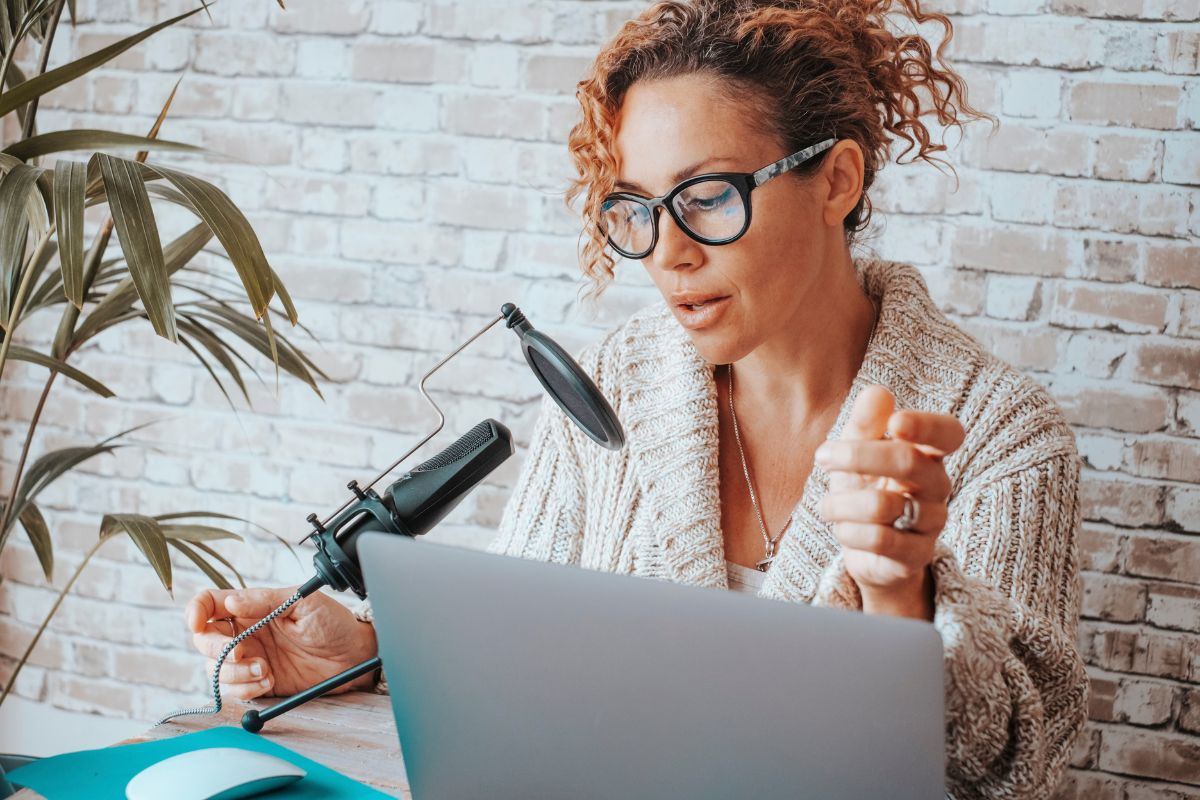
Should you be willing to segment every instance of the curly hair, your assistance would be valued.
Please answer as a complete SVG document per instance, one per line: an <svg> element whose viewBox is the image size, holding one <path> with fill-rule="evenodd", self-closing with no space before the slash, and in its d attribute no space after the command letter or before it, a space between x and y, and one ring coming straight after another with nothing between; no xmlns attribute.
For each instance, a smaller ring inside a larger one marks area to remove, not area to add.
<svg viewBox="0 0 1200 800"><path fill-rule="evenodd" d="M919 152L910 160L942 161L932 155L947 148L930 142L930 132L918 117L935 112L941 125L963 127L958 117L998 120L967 105L965 81L947 66L941 55L954 34L947 16L921 10L919 0L660 0L626 24L595 58L588 76L576 86L583 117L571 130L567 146L578 175L565 193L569 207L584 195L580 267L592 284L589 298L596 299L613 278L613 260L597 221L602 200L614 188L618 167L614 149L614 128L625 94L635 82L699 73L714 75L725 96L750 106L751 116L790 153L830 136L857 141L864 155L864 187L858 203L842 224L849 244L870 222L872 207L867 191L888 159L892 133L909 142L896 163L915 146ZM947 34L937 49L935 66L928 41L919 34L893 34L884 23L897 4L900 14L919 24L936 20ZM825 157L818 157L794 171L802 179L818 171Z"/></svg>

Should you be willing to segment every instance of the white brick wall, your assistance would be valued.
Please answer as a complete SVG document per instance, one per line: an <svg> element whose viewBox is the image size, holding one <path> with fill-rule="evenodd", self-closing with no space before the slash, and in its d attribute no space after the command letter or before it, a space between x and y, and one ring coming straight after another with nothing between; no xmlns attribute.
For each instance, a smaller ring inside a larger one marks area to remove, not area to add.
<svg viewBox="0 0 1200 800"><path fill-rule="evenodd" d="M163 158L215 179L246 210L322 346L306 346L338 383L323 385L324 403L295 381L253 386L254 409L234 414L200 367L141 328L103 338L79 360L117 390L120 400L101 401L61 383L38 436L41 448L91 440L143 421L170 418L134 436L143 445L92 463L44 495L59 548L59 584L93 540L102 511L207 508L246 516L294 540L304 533L304 515L340 504L346 479L371 477L427 431L431 419L413 386L421 374L510 299L573 351L656 295L635 264L623 270L594 313L576 303L575 221L560 203L570 169L563 143L574 117L573 87L600 43L643 4L621 0L454 1L290 0L286 13L269 0L222 3L128 52L99 73L46 99L41 128L106 127L137 133L147 130L179 73L185 76L162 136L199 143L239 160ZM949 154L961 184L926 165L889 167L872 191L878 214L864 245L883 257L909 260L921 268L939 305L988 346L1050 387L1074 423L1085 460L1083 549L1085 602L1080 641L1094 678L1093 721L1077 748L1061 797L1200 797L1200 161L1200 0L940 0L956 25L948 56L968 81L972 103L1002 118L998 133L976 124ZM132 547L107 545L64 606L18 685L20 694L60 708L145 719L200 696L206 681L188 650L178 607L202 581L182 564L173 600ZM506 422L525 446L540 391L506 333L493 331L431 382L447 410L447 426L428 453L488 415ZM79 0L81 25L61 38L55 64L192 7L182 0ZM4 554L0 633L6 654L20 649L53 599L20 532ZM491 535L522 459L514 457L431 537L480 547ZM41 382L36 370L9 367L0 414L0 481L11 473ZM251 531L249 544L224 548L254 582L298 582L309 572L271 540ZM167 214L164 236L191 222ZM26 331L48 337L55 319Z"/></svg>

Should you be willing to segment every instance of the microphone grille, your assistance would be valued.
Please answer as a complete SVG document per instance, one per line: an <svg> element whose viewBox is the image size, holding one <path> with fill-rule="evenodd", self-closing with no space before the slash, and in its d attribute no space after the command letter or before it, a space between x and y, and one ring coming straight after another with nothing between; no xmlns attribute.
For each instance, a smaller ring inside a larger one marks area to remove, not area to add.
<svg viewBox="0 0 1200 800"><path fill-rule="evenodd" d="M416 467L411 472L416 473L436 470L455 462L473 453L495 436L490 420L484 420L461 437L452 445Z"/></svg>

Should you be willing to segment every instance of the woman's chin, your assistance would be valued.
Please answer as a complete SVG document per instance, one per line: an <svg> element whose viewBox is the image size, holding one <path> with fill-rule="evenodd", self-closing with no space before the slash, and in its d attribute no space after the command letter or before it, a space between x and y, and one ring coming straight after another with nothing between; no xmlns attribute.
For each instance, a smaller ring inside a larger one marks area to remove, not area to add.
<svg viewBox="0 0 1200 800"><path fill-rule="evenodd" d="M712 365L719 365L735 362L745 355L743 349L737 346L736 342L730 337L707 331L688 332L688 335L701 358L706 362Z"/></svg>

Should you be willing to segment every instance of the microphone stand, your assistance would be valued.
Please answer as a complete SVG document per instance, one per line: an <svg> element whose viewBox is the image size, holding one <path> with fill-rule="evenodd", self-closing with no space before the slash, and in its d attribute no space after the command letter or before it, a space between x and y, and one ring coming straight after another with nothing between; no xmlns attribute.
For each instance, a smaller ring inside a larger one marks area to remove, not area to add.
<svg viewBox="0 0 1200 800"><path fill-rule="evenodd" d="M451 359L502 320L519 337L525 358L538 380L567 416L590 437L608 449L620 449L624 444L624 432L613 410L591 379L559 345L535 329L513 303L504 303L499 314L424 374L418 385L418 391L439 416L436 428L377 476L363 489L353 480L347 485L354 495L323 520L312 512L306 519L313 529L300 543L314 538L330 569L318 568L319 575L310 581L314 588L328 584L341 591L351 587L362 599L367 596L356 566L349 581L343 566L347 555L337 548L338 541L326 527L332 522L340 525L348 519L337 516L352 506L369 511L386 527L387 511L372 487L441 430L445 421L444 413L425 390L426 381ZM266 722L382 666L381 658L375 656L262 711L251 709L244 714L241 723L245 730L258 734ZM567 402L564 393L580 402ZM219 691L216 709L220 708Z"/></svg>
<svg viewBox="0 0 1200 800"><path fill-rule="evenodd" d="M242 716L241 725L247 732L258 733L266 722L351 681L383 666L379 656L367 660L336 675L261 711L256 709L249 710Z"/></svg>
<svg viewBox="0 0 1200 800"><path fill-rule="evenodd" d="M377 656L315 684L281 702L262 710L250 709L241 716L241 727L252 733L257 733L271 720L332 690L383 666L383 661ZM425 382L448 361L460 353L502 319L524 319L519 309L511 303L505 303L500 313L448 356L441 360L422 376L418 389L427 402L438 416L438 426L399 458L367 485L366 492L371 492L371 488L440 431L446 418L442 411L425 390ZM325 533L325 526L357 499L362 500L366 496L356 481L350 481L348 488L356 495L324 519L318 519L316 512L308 516L308 522L313 528L312 533L305 536L301 543Z"/></svg>
<svg viewBox="0 0 1200 800"><path fill-rule="evenodd" d="M515 304L505 303L500 313L453 351L439 361L423 375L418 386L419 392L438 415L438 424L431 432L372 480L363 491L354 480L347 486L354 495L322 521L315 513L308 515L307 520L313 529L301 542L318 537L326 532L325 526L357 499L361 501L373 493L372 487L390 473L405 459L441 431L446 419L441 409L425 389L426 381L446 363L502 320L509 320L509 328L526 320ZM251 709L244 713L241 722L242 728L251 733L259 733L268 721L382 666L381 658L375 656L264 710Z"/></svg>

